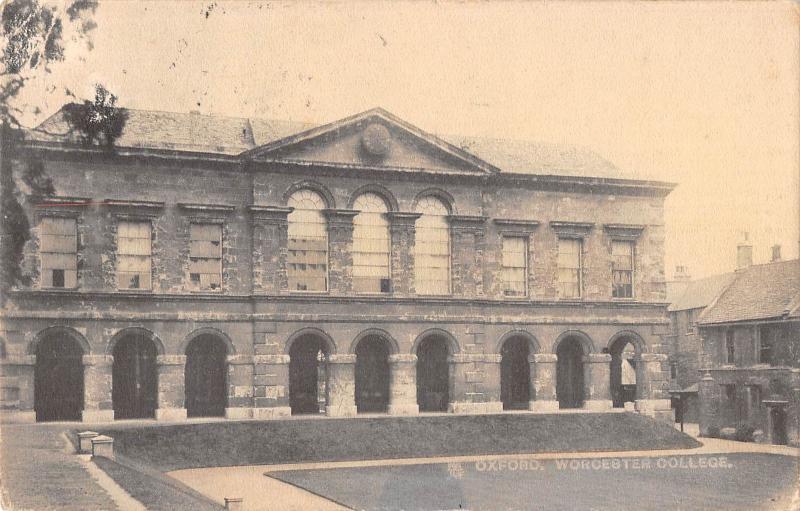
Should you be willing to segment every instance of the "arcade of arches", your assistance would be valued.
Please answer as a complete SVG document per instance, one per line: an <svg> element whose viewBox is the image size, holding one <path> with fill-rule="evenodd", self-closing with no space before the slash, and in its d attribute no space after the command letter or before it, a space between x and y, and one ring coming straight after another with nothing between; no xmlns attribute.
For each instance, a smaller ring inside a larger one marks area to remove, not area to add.
<svg viewBox="0 0 800 511"><path fill-rule="evenodd" d="M30 369L34 391L30 410L36 421L106 421L116 419L148 418L176 420L190 417L266 418L307 414L347 415L381 413L401 415L431 412L477 413L522 410L553 412L563 409L609 410L623 408L653 415L670 407L663 388L663 356L647 354L641 338L618 333L605 348L600 348L582 333L565 333L556 339L550 353L541 350L537 341L527 334L512 332L498 341L496 354L463 353L457 341L445 331L430 331L419 336L408 353L400 353L396 341L380 332L366 332L352 343L349 353L341 354L324 332L308 329L289 339L285 355L237 355L230 340L213 331L203 331L187 339L180 354L166 354L160 340L147 330L133 329L116 334L104 355L91 354L85 339L57 330L41 335L32 350Z"/></svg>

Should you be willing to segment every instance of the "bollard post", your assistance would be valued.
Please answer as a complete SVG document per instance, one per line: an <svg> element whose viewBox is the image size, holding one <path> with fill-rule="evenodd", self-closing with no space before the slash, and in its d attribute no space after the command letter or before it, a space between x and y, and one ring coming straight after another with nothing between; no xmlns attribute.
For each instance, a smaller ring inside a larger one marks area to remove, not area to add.
<svg viewBox="0 0 800 511"><path fill-rule="evenodd" d="M243 499L238 497L224 497L225 505L225 511L243 511Z"/></svg>
<svg viewBox="0 0 800 511"><path fill-rule="evenodd" d="M113 438L102 435L94 437L91 441L92 447L92 457L105 457L110 459L114 459Z"/></svg>
<svg viewBox="0 0 800 511"><path fill-rule="evenodd" d="M99 433L91 431L84 431L77 434L79 443L78 450L80 454L92 454L92 439L100 435Z"/></svg>

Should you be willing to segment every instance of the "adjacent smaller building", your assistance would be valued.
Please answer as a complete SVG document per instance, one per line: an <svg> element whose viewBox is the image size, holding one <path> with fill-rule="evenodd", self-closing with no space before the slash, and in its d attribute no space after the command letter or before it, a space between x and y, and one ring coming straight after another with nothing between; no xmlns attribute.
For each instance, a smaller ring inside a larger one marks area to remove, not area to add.
<svg viewBox="0 0 800 511"><path fill-rule="evenodd" d="M800 259L751 266L736 271L731 281L700 316L697 325L702 342L700 369L702 376L699 385L701 436L716 436L723 428L735 428L741 437L755 431L755 440L778 444L800 445Z"/></svg>
<svg viewBox="0 0 800 511"><path fill-rule="evenodd" d="M699 423L699 413L698 384L701 376L700 369L700 362L702 350L702 341L697 326L697 322L705 310L724 289L733 281L735 274L731 272L691 281L683 268L679 267L676 271L676 276L683 274L687 278L668 283L667 291L670 304L668 309L670 320L670 333L666 337L669 353L670 375L670 391L676 422L682 422Z"/></svg>

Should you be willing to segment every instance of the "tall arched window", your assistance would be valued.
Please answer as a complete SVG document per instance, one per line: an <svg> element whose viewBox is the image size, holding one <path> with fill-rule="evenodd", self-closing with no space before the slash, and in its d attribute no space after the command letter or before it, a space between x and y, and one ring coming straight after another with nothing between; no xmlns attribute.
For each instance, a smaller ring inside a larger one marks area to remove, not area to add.
<svg viewBox="0 0 800 511"><path fill-rule="evenodd" d="M389 223L385 215L389 210L383 198L374 193L365 193L358 196L354 202L353 209L360 211L353 221L353 287L356 292L373 293L390 293L390 250Z"/></svg>
<svg viewBox="0 0 800 511"><path fill-rule="evenodd" d="M419 201L415 212L423 214L416 220L415 227L416 232L415 245L415 288L417 294L442 295L450 293L450 237L448 219L448 209L442 201L429 195Z"/></svg>
<svg viewBox="0 0 800 511"><path fill-rule="evenodd" d="M287 266L289 291L327 291L328 248L327 227L326 220L322 212L326 205L322 197L317 193L311 190L303 189L292 194L288 200L288 206L293 207L294 211L288 215L288 249Z"/></svg>

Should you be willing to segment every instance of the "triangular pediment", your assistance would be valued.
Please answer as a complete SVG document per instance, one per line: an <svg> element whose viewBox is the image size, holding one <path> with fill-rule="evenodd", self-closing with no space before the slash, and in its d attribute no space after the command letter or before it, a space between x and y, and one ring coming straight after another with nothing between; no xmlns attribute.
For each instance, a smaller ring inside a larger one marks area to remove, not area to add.
<svg viewBox="0 0 800 511"><path fill-rule="evenodd" d="M390 169L476 175L496 173L498 169L473 155L417 128L382 109L373 109L357 115L301 132L253 149L244 154L248 158L260 161L270 161L354 168Z"/></svg>

